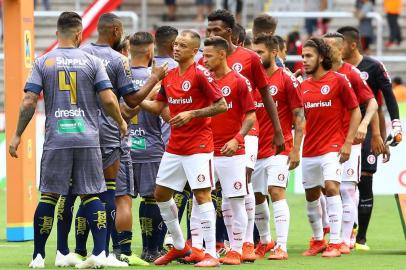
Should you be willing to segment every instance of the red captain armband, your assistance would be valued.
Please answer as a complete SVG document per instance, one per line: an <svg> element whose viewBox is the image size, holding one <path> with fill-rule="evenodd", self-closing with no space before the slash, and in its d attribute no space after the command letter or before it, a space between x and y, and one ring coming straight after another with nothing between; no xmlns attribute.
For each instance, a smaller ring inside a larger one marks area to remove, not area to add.
<svg viewBox="0 0 406 270"><path fill-rule="evenodd" d="M239 133L233 138L237 140L240 145L243 145L244 143L244 137Z"/></svg>

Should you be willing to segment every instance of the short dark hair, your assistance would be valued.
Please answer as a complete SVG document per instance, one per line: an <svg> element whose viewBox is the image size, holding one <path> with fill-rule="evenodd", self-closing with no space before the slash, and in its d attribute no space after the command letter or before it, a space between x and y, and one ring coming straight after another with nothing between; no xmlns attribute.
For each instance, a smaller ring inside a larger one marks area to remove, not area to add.
<svg viewBox="0 0 406 270"><path fill-rule="evenodd" d="M235 19L232 13L229 11L225 9L217 9L209 14L208 17L208 21L221 21L228 27L232 29L234 28L235 24Z"/></svg>
<svg viewBox="0 0 406 270"><path fill-rule="evenodd" d="M98 21L97 30L99 34L105 34L111 31L111 26L114 25L122 24L120 18L116 15L112 13L105 13L101 15Z"/></svg>
<svg viewBox="0 0 406 270"><path fill-rule="evenodd" d="M242 42L244 41L246 36L246 32L244 28L240 24L236 23L232 31L232 33L233 39L237 41L238 42Z"/></svg>
<svg viewBox="0 0 406 270"><path fill-rule="evenodd" d="M344 39L349 41L351 42L355 42L359 48L360 46L360 34L359 30L355 27L351 26L345 26L338 29L337 32L343 35Z"/></svg>
<svg viewBox="0 0 406 270"><path fill-rule="evenodd" d="M131 46L136 46L149 45L154 43L154 39L152 35L148 32L137 32L131 36L129 40Z"/></svg>
<svg viewBox="0 0 406 270"><path fill-rule="evenodd" d="M256 37L253 42L255 44L264 44L268 51L277 50L279 49L278 41L276 37L264 34L261 34Z"/></svg>
<svg viewBox="0 0 406 270"><path fill-rule="evenodd" d="M278 21L277 18L271 16L267 14L263 14L256 16L253 22L253 32L255 33L266 32L270 32L275 33Z"/></svg>
<svg viewBox="0 0 406 270"><path fill-rule="evenodd" d="M74 12L62 12L58 18L57 23L57 31L64 35L73 33L73 31L83 28L82 23L82 19L79 14L78 14Z"/></svg>
<svg viewBox="0 0 406 270"><path fill-rule="evenodd" d="M338 32L329 32L325 34L324 33L323 38L341 38L343 40L345 39L343 34L342 34Z"/></svg>
<svg viewBox="0 0 406 270"><path fill-rule="evenodd" d="M395 76L397 77L394 77L392 81L394 82L392 83L398 84L402 84L403 82L401 77Z"/></svg>
<svg viewBox="0 0 406 270"><path fill-rule="evenodd" d="M325 42L322 38L319 38L313 37L308 40L305 43L303 47L311 47L315 49L318 53L319 55L323 57L322 66L325 70L330 70L332 67L332 61L330 48Z"/></svg>
<svg viewBox="0 0 406 270"><path fill-rule="evenodd" d="M178 34L178 30L175 28L171 26L168 26L164 25L166 26L161 26L156 29L155 36L155 40L157 44L158 45L164 43L173 42Z"/></svg>
<svg viewBox="0 0 406 270"><path fill-rule="evenodd" d="M196 32L192 30L184 30L179 34L183 36L187 35L190 36L194 41L195 39L196 44L194 44L198 47L200 47L201 40L200 35Z"/></svg>
<svg viewBox="0 0 406 270"><path fill-rule="evenodd" d="M226 51L228 50L228 45L227 41L224 38L217 36L213 37L212 37L205 39L204 44L204 46L212 46L217 48L222 49Z"/></svg>
<svg viewBox="0 0 406 270"><path fill-rule="evenodd" d="M129 41L130 37L128 34L127 36L125 36L123 40L120 43L115 49L116 51L120 52L127 46L127 42L129 45Z"/></svg>
<svg viewBox="0 0 406 270"><path fill-rule="evenodd" d="M279 50L281 50L285 48L285 42L286 42L281 36L277 35L273 36L275 37L278 43Z"/></svg>
<svg viewBox="0 0 406 270"><path fill-rule="evenodd" d="M252 37L251 37L247 35L246 36L243 43L244 47L249 46L253 45L252 44Z"/></svg>

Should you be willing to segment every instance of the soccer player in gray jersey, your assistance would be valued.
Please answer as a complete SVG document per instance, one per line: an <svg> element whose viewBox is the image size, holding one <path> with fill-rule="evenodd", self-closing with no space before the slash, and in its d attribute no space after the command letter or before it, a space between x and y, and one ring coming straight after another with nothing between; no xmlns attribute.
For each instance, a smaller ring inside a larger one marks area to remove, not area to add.
<svg viewBox="0 0 406 270"><path fill-rule="evenodd" d="M72 184L71 192L81 197L84 211L93 235L94 247L92 254L87 260L76 264L76 268L99 268L105 266L106 216L105 208L97 195L107 189L103 177L98 124L98 108L97 95L106 112L117 122L121 134L127 134L127 125L121 116L117 100L111 90L112 86L104 67L100 60L78 48L82 38L82 21L80 16L73 12L64 12L58 17L57 28L58 48L36 59L24 89L26 93L20 108L20 114L16 132L11 142L9 150L11 156L17 157L17 150L22 134L34 114L39 94L43 91L44 95L46 113L44 150L42 155L40 185L41 197L34 216L34 251L32 260L29 266L33 268L43 268L45 259L45 245L51 231L53 223L55 206L61 194L66 195L69 191L71 178ZM71 264L56 266L71 266Z"/></svg>

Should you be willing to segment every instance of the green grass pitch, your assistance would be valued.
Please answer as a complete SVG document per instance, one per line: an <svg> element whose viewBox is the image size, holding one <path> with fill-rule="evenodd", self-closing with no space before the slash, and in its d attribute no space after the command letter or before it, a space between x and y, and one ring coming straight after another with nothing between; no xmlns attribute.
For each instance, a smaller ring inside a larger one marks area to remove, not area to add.
<svg viewBox="0 0 406 270"><path fill-rule="evenodd" d="M319 257L302 257L301 254L307 246L310 235L310 227L307 222L304 197L300 195L288 194L288 201L291 211L291 222L288 246L289 250L289 261L276 261L260 260L252 264L246 264L239 266L221 266L221 268L238 269L255 269L259 270L280 269L332 270L351 269L361 270L384 269L406 269L406 245L395 201L393 196L376 196L375 201L375 206L369 232L368 243L371 248L371 252L354 252L350 255L342 256L341 258L329 259ZM32 253L33 241L10 243L5 241L5 191L0 189L0 269L27 269ZM56 224L54 224L53 232L47 244L46 269L58 269L54 265L56 242ZM133 242L133 248L139 255L141 244L138 224L134 223L135 238ZM192 269L192 266L174 263L168 266L159 267L163 269ZM138 200L134 200L134 213L137 217ZM70 247L72 250L74 243L73 234L70 234ZM145 269L158 268L152 265L147 267L136 267L136 269ZM92 243L88 242L88 250Z"/></svg>

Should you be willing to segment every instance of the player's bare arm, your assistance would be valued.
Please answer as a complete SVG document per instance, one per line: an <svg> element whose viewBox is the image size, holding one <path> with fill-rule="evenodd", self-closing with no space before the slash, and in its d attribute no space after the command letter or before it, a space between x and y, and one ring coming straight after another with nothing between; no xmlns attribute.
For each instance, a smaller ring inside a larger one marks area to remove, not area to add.
<svg viewBox="0 0 406 270"><path fill-rule="evenodd" d="M145 110L153 114L157 115L161 114L166 105L165 103L160 101L154 100L145 100L140 103L140 107Z"/></svg>
<svg viewBox="0 0 406 270"><path fill-rule="evenodd" d="M300 149L302 142L304 133L305 123L304 109L302 108L297 108L292 111L294 124L294 144L288 158L289 170L292 170L299 166L300 162Z"/></svg>
<svg viewBox="0 0 406 270"><path fill-rule="evenodd" d="M124 137L127 133L127 124L126 122L121 115L120 107L118 103L117 99L114 93L109 89L104 91L99 92L99 96L103 107L107 113L109 115L116 121L120 130L120 134Z"/></svg>
<svg viewBox="0 0 406 270"><path fill-rule="evenodd" d="M244 138L252 128L256 120L256 116L255 111L249 111L251 112L247 112L243 121L242 126L240 130L236 136L225 144L220 151L222 155L227 156L233 156L238 149L239 145L244 143Z"/></svg>
<svg viewBox="0 0 406 270"><path fill-rule="evenodd" d="M133 108L140 104L150 93L155 87L157 83L163 79L167 74L168 70L168 65L169 64L165 63L161 66L156 66L154 60L153 63L151 75L144 85L136 92L131 93L133 94L126 95L123 97L126 103L129 107Z"/></svg>
<svg viewBox="0 0 406 270"><path fill-rule="evenodd" d="M383 140L381 134L379 123L379 116L378 112L375 112L373 116L370 124L371 126L372 137L371 138L371 150L375 155L379 155L383 153L385 150L385 145Z"/></svg>
<svg viewBox="0 0 406 270"><path fill-rule="evenodd" d="M259 90L264 104L264 106L272 122L274 129L273 145L277 146L276 147L276 155L283 151L285 148L285 143L279 119L277 110L273 99L268 88L270 87L268 86L265 87Z"/></svg>
<svg viewBox="0 0 406 270"><path fill-rule="evenodd" d="M361 120L361 113L359 107L354 108L350 111L351 115L348 133L344 143L342 147L339 152L340 159L340 163L344 163L348 160L351 153L351 149L357 130Z"/></svg>
<svg viewBox="0 0 406 270"><path fill-rule="evenodd" d="M138 114L141 109L141 107L139 106L134 107L136 108L131 108L127 105L125 103L121 103L120 106L121 113L124 120L128 123L134 116Z"/></svg>
<svg viewBox="0 0 406 270"><path fill-rule="evenodd" d="M191 119L199 117L211 117L216 115L227 111L227 104L224 98L221 98L215 102L210 106L201 109L189 111L182 112L177 115L170 120L169 123L170 124L176 127L180 127L188 123Z"/></svg>
<svg viewBox="0 0 406 270"><path fill-rule="evenodd" d="M28 124L31 120L35 112L36 107L38 99L38 94L31 92L26 92L20 107L20 112L16 132L11 141L9 147L9 152L12 157L18 158L17 151L23 133Z"/></svg>
<svg viewBox="0 0 406 270"><path fill-rule="evenodd" d="M365 139L367 133L368 127L372 119L378 108L378 105L375 98L372 98L368 100L366 110L365 116L363 118L358 128L354 142L358 144L358 143L362 143Z"/></svg>
<svg viewBox="0 0 406 270"><path fill-rule="evenodd" d="M382 139L385 140L386 140L387 134L386 129L385 114L381 107L378 108L379 123L379 127ZM385 148L382 154L383 154L383 163L389 162L390 160L391 152L390 154L390 149L388 143L387 145L386 143Z"/></svg>

